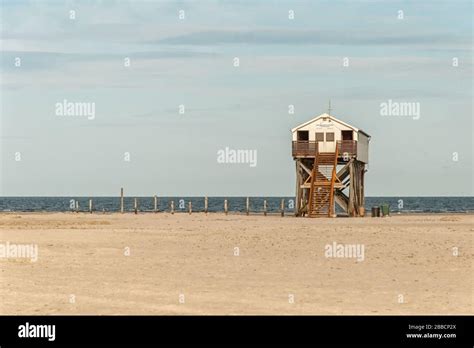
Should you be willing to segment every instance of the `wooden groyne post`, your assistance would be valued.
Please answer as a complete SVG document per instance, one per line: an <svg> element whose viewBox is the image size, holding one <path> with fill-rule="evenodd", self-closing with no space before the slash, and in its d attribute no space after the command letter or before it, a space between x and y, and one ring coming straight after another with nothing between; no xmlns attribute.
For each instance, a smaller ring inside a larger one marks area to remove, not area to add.
<svg viewBox="0 0 474 348"><path fill-rule="evenodd" d="M120 206L120 210L123 215L124 212L124 190L122 186L121 191Z"/></svg>
<svg viewBox="0 0 474 348"><path fill-rule="evenodd" d="M248 217L250 210L250 200L248 196L246 199L246 214Z"/></svg>
<svg viewBox="0 0 474 348"><path fill-rule="evenodd" d="M189 214L190 216L192 213L192 204L191 200L188 204Z"/></svg>
<svg viewBox="0 0 474 348"><path fill-rule="evenodd" d="M154 197L154 212L157 213L158 211L158 199L156 195Z"/></svg>
<svg viewBox="0 0 474 348"><path fill-rule="evenodd" d="M134 200L134 213L137 214L138 212L138 202L136 197Z"/></svg>
<svg viewBox="0 0 474 348"><path fill-rule="evenodd" d="M281 216L284 217L284 208L285 200L283 199L281 199L280 209L281 211Z"/></svg>
<svg viewBox="0 0 474 348"><path fill-rule="evenodd" d="M170 210L171 214L174 214L174 201L171 201Z"/></svg>
<svg viewBox="0 0 474 348"><path fill-rule="evenodd" d="M267 216L267 200L264 200L263 204L264 216Z"/></svg>
<svg viewBox="0 0 474 348"><path fill-rule="evenodd" d="M226 198L224 201L224 211L227 216L228 213L228 202Z"/></svg>
<svg viewBox="0 0 474 348"><path fill-rule="evenodd" d="M208 211L208 198L206 195L204 202L204 211L207 215Z"/></svg>
<svg viewBox="0 0 474 348"><path fill-rule="evenodd" d="M92 215L92 199L89 199L89 211Z"/></svg>

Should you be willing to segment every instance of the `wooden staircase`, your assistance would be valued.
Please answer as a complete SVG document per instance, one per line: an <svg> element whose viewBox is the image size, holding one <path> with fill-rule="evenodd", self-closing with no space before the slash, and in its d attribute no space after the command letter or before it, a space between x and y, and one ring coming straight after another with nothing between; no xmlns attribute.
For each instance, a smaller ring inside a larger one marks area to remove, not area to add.
<svg viewBox="0 0 474 348"><path fill-rule="evenodd" d="M308 205L308 217L330 217L334 215L334 187L337 177L336 168L337 170L338 146L336 143L335 152L319 152L317 145L316 148L316 154L311 178L310 193Z"/></svg>

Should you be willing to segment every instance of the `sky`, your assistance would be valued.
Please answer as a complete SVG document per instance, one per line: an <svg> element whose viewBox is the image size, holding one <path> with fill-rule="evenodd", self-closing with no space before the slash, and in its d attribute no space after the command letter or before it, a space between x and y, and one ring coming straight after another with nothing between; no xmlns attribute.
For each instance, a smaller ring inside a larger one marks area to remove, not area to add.
<svg viewBox="0 0 474 348"><path fill-rule="evenodd" d="M0 196L117 196L123 186L128 195L195 196L292 196L295 192L295 165L291 155L291 128L327 111L330 99L332 115L371 134L366 182L366 196L473 196L472 47L472 1L209 1L4 1L0 3L1 28L0 95ZM257 152L256 166L243 163L219 163L217 153L225 148ZM421 115L381 115L381 104L389 101L419 104ZM94 116L75 110L73 115L58 114L58 105L65 102L94 104ZM289 113L289 105L294 105L294 113Z"/></svg>

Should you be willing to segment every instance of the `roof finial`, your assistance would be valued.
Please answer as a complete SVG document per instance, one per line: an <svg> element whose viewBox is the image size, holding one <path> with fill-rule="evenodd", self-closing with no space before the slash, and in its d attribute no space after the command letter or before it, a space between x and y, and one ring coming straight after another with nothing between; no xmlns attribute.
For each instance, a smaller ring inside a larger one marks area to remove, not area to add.
<svg viewBox="0 0 474 348"><path fill-rule="evenodd" d="M331 113L331 109L332 111L331 106L331 101L329 98L328 109L328 115L332 114Z"/></svg>

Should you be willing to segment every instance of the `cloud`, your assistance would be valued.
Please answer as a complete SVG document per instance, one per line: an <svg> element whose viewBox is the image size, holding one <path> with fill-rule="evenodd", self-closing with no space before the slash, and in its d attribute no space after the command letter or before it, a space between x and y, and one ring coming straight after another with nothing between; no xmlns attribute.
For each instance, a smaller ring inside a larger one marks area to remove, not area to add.
<svg viewBox="0 0 474 348"><path fill-rule="evenodd" d="M346 31L342 32L330 31L304 30L279 30L256 30L252 31L244 30L225 30L203 31L197 32L161 39L156 42L162 44L202 45L206 46L228 44L282 45L350 45L354 46L365 45L371 46L376 45L436 45L469 44L470 39L443 33L398 35L388 34L377 34L371 31Z"/></svg>
<svg viewBox="0 0 474 348"><path fill-rule="evenodd" d="M114 65L123 64L124 58L127 57L132 61L150 61L162 59L177 59L200 58L215 58L218 54L213 52L199 51L184 49L170 49L168 50L145 51L139 52L113 53L106 54L104 53L69 53L55 52L33 51L3 51L1 55L0 68L3 71L14 71L25 70L29 71L34 70L52 70L59 67L63 68L69 65L89 62L104 63L114 66ZM15 58L21 58L21 69L15 66Z"/></svg>

